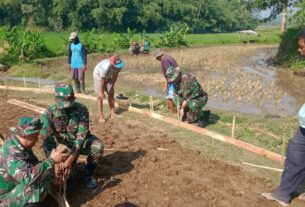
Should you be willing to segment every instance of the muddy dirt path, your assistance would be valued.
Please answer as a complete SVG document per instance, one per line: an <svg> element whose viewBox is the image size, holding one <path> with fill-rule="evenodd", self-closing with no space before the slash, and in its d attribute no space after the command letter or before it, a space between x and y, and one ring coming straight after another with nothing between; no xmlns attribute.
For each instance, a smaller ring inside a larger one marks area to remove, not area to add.
<svg viewBox="0 0 305 207"><path fill-rule="evenodd" d="M135 207L139 206L156 207L180 207L229 206L239 207L250 206L277 206L272 202L268 202L261 198L260 193L270 190L274 187L271 182L245 171L238 167L229 165L223 162L208 159L196 151L182 148L180 144L173 141L159 129L155 128L151 129L142 126L140 119L125 121L117 120L101 125L91 120L90 124L92 133L102 139L105 144L106 148L114 148L116 151L106 151L102 165L97 171L99 187L93 190L85 189L80 179L79 184L68 193L68 199L73 207L96 207L100 206L113 207ZM17 117L25 115L39 115L32 112L6 103L7 95L0 95L1 122L0 131L7 133L8 127L15 125ZM301 201L294 201L292 206L305 206ZM41 151L39 142L35 152Z"/></svg>

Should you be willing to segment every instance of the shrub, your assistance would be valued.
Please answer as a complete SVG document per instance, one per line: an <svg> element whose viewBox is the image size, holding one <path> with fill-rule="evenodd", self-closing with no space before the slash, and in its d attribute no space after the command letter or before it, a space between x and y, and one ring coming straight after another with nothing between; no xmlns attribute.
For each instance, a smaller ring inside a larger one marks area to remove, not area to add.
<svg viewBox="0 0 305 207"><path fill-rule="evenodd" d="M168 31L161 35L156 46L157 47L170 47L187 46L188 44L188 43L186 39L186 35L189 30L189 27L187 26L172 26L169 31Z"/></svg>
<svg viewBox="0 0 305 207"><path fill-rule="evenodd" d="M101 41L102 35L98 36L94 34L92 33L94 32L88 32L86 33L85 33L83 37L83 41L86 46L87 53L91 53L100 52L101 48L101 45L98 43Z"/></svg>
<svg viewBox="0 0 305 207"><path fill-rule="evenodd" d="M135 33L136 32L132 31L129 27L127 30L127 33L123 33L117 34L116 32L114 40L114 46L120 49L128 49L133 41L133 40Z"/></svg>
<svg viewBox="0 0 305 207"><path fill-rule="evenodd" d="M281 42L279 48L278 53L275 59L275 63L281 65L285 67L302 68L305 66L305 62L303 58L298 53L298 32L302 29L298 28L289 28L282 36Z"/></svg>
<svg viewBox="0 0 305 207"><path fill-rule="evenodd" d="M38 33L34 33L29 31L18 32L16 28L14 28L10 31L8 31L4 32L4 41L6 45L7 45L5 49L6 51L1 57L1 61L6 64L10 64L15 63L19 61L27 61L43 57L50 57L54 55L50 50L48 50L44 42L44 41Z"/></svg>

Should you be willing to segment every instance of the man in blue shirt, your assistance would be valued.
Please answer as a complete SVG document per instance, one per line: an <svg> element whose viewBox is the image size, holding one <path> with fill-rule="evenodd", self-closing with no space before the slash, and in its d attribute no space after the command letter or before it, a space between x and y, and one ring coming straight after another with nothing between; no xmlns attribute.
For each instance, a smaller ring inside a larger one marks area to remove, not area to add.
<svg viewBox="0 0 305 207"><path fill-rule="evenodd" d="M87 61L86 47L80 41L76 32L72 32L70 35L69 39L71 43L69 46L68 53L68 59L69 69L71 70L71 74L74 84L74 91L80 93L80 92L85 93L85 81L84 83L85 77L85 73L86 69Z"/></svg>

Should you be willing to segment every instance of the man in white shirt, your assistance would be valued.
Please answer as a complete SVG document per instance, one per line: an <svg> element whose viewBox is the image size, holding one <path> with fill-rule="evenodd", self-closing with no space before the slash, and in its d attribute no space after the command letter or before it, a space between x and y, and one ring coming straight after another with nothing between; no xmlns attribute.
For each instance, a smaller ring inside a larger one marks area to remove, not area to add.
<svg viewBox="0 0 305 207"><path fill-rule="evenodd" d="M98 121L102 123L106 122L106 120L103 111L103 101L105 97L105 92L106 92L108 96L108 100L110 111L110 117L116 116L115 115L115 111L114 90L114 86L117 79L119 73L124 66L124 62L120 59L119 54L114 54L114 55L109 58L110 59L105 59L98 63L95 67L93 72L94 86L94 91L96 92L97 96L97 104L99 115Z"/></svg>

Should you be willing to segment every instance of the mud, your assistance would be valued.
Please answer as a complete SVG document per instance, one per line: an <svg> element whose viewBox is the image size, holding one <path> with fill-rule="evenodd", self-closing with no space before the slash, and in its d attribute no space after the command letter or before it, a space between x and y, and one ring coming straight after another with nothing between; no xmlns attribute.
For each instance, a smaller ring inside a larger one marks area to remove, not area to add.
<svg viewBox="0 0 305 207"><path fill-rule="evenodd" d="M68 193L68 199L72 207L96 207L100 206L113 207L181 207L189 206L191 207L220 206L228 207L261 206L267 207L276 206L274 202L268 202L261 197L259 193L272 190L274 186L270 181L245 171L238 167L204 157L200 152L183 148L180 144L172 140L159 128L148 128L142 125L140 120L129 120L124 122L118 119L102 125L90 120L91 132L103 140L106 148L115 150L105 152L104 159L96 174L99 184L98 188L93 190L85 189L82 180L78 178L78 183ZM8 127L14 126L18 117L26 115L40 116L32 112L6 103L8 96L1 94L0 99L1 119L0 131L8 135ZM41 142L36 145L35 151L41 158ZM294 200L292 206L304 206L304 202ZM43 206L49 206L49 202Z"/></svg>

